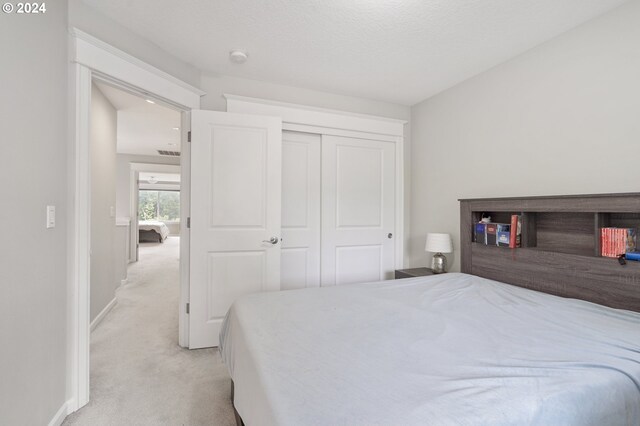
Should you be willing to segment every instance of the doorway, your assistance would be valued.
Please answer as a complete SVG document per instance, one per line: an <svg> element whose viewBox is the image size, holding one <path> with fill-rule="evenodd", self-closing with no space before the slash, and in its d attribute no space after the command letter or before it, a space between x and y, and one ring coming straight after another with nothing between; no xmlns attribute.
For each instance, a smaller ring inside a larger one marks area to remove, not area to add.
<svg viewBox="0 0 640 426"><path fill-rule="evenodd" d="M203 92L73 27L69 32L73 55L70 65L70 111L72 135L69 148L69 186L71 193L68 208L69 227L68 266L70 277L68 292L69 320L68 361L69 367L67 412L72 413L89 402L89 390L90 297L91 201L90 114L92 81L100 81L135 95L141 96L180 112L180 141L186 141L189 124L189 112L200 107L200 98ZM188 272L183 265L188 265L188 235L180 240L180 305L185 305L188 297ZM182 217L188 216L189 208L189 148L185 145L182 150L181 175L187 177L182 179L181 204ZM181 308L179 318L179 332L180 344L184 347L188 324ZM186 230L186 223L181 221L181 234Z"/></svg>
<svg viewBox="0 0 640 426"><path fill-rule="evenodd" d="M118 352L118 346L128 346L132 351L137 340L129 334L138 335L147 327L139 318L153 318L168 325L158 334L172 346L178 345L178 319L176 314L180 301L180 276L181 194L182 190L180 158L181 150L181 112L145 95L121 88L98 78L93 78L91 88L89 170L91 195L90 210L90 298L91 360L95 357L99 362L89 364L92 383L91 389L117 386L113 375L122 360L111 355ZM137 352L144 352L144 347L138 347ZM100 330L101 326L112 331ZM144 311L157 310L152 314Z"/></svg>

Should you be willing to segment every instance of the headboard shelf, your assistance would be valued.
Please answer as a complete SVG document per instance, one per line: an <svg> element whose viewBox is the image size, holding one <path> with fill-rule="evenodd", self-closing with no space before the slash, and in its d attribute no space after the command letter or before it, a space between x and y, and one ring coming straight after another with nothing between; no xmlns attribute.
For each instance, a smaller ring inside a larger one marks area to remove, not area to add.
<svg viewBox="0 0 640 426"><path fill-rule="evenodd" d="M615 258L600 257L600 227L640 228L640 193L623 194L609 194L538 197L475 199L461 200L461 264L463 272L565 297L578 298L617 308L640 311L640 262L629 261L622 267ZM520 214L522 218L522 248L512 249L473 243L473 226L481 217L483 213L490 213L494 222L509 223L510 214Z"/></svg>

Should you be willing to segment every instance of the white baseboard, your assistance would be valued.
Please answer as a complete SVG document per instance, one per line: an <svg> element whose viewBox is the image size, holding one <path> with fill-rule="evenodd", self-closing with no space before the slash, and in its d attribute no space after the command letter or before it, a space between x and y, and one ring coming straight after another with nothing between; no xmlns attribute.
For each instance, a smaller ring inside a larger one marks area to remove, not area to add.
<svg viewBox="0 0 640 426"><path fill-rule="evenodd" d="M117 303L117 299L114 297L112 301L109 302L106 306L96 317L91 323L90 326L90 330L93 331L97 326Z"/></svg>
<svg viewBox="0 0 640 426"><path fill-rule="evenodd" d="M72 401L66 401L60 408L56 413L48 424L48 426L60 426L63 422L68 414L70 414L69 408L71 404L69 403Z"/></svg>

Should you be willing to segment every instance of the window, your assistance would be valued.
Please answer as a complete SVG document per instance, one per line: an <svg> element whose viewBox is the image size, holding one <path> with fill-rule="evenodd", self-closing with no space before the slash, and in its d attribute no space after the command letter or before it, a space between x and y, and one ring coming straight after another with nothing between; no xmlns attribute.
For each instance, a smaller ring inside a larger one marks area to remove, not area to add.
<svg viewBox="0 0 640 426"><path fill-rule="evenodd" d="M147 190L139 190L139 220L180 221L180 191Z"/></svg>

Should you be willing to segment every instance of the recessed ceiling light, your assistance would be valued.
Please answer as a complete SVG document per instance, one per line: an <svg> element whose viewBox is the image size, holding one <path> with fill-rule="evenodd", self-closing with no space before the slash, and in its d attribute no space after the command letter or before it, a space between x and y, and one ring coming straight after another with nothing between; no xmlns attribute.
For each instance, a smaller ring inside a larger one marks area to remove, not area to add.
<svg viewBox="0 0 640 426"><path fill-rule="evenodd" d="M151 104L155 104L156 103L152 100L148 99L146 99L146 102Z"/></svg>
<svg viewBox="0 0 640 426"><path fill-rule="evenodd" d="M233 50L229 53L229 57L232 62L239 64L241 64L247 61L248 55L244 51L240 50Z"/></svg>
<svg viewBox="0 0 640 426"><path fill-rule="evenodd" d="M172 130L178 131L181 129L178 127L173 127Z"/></svg>

